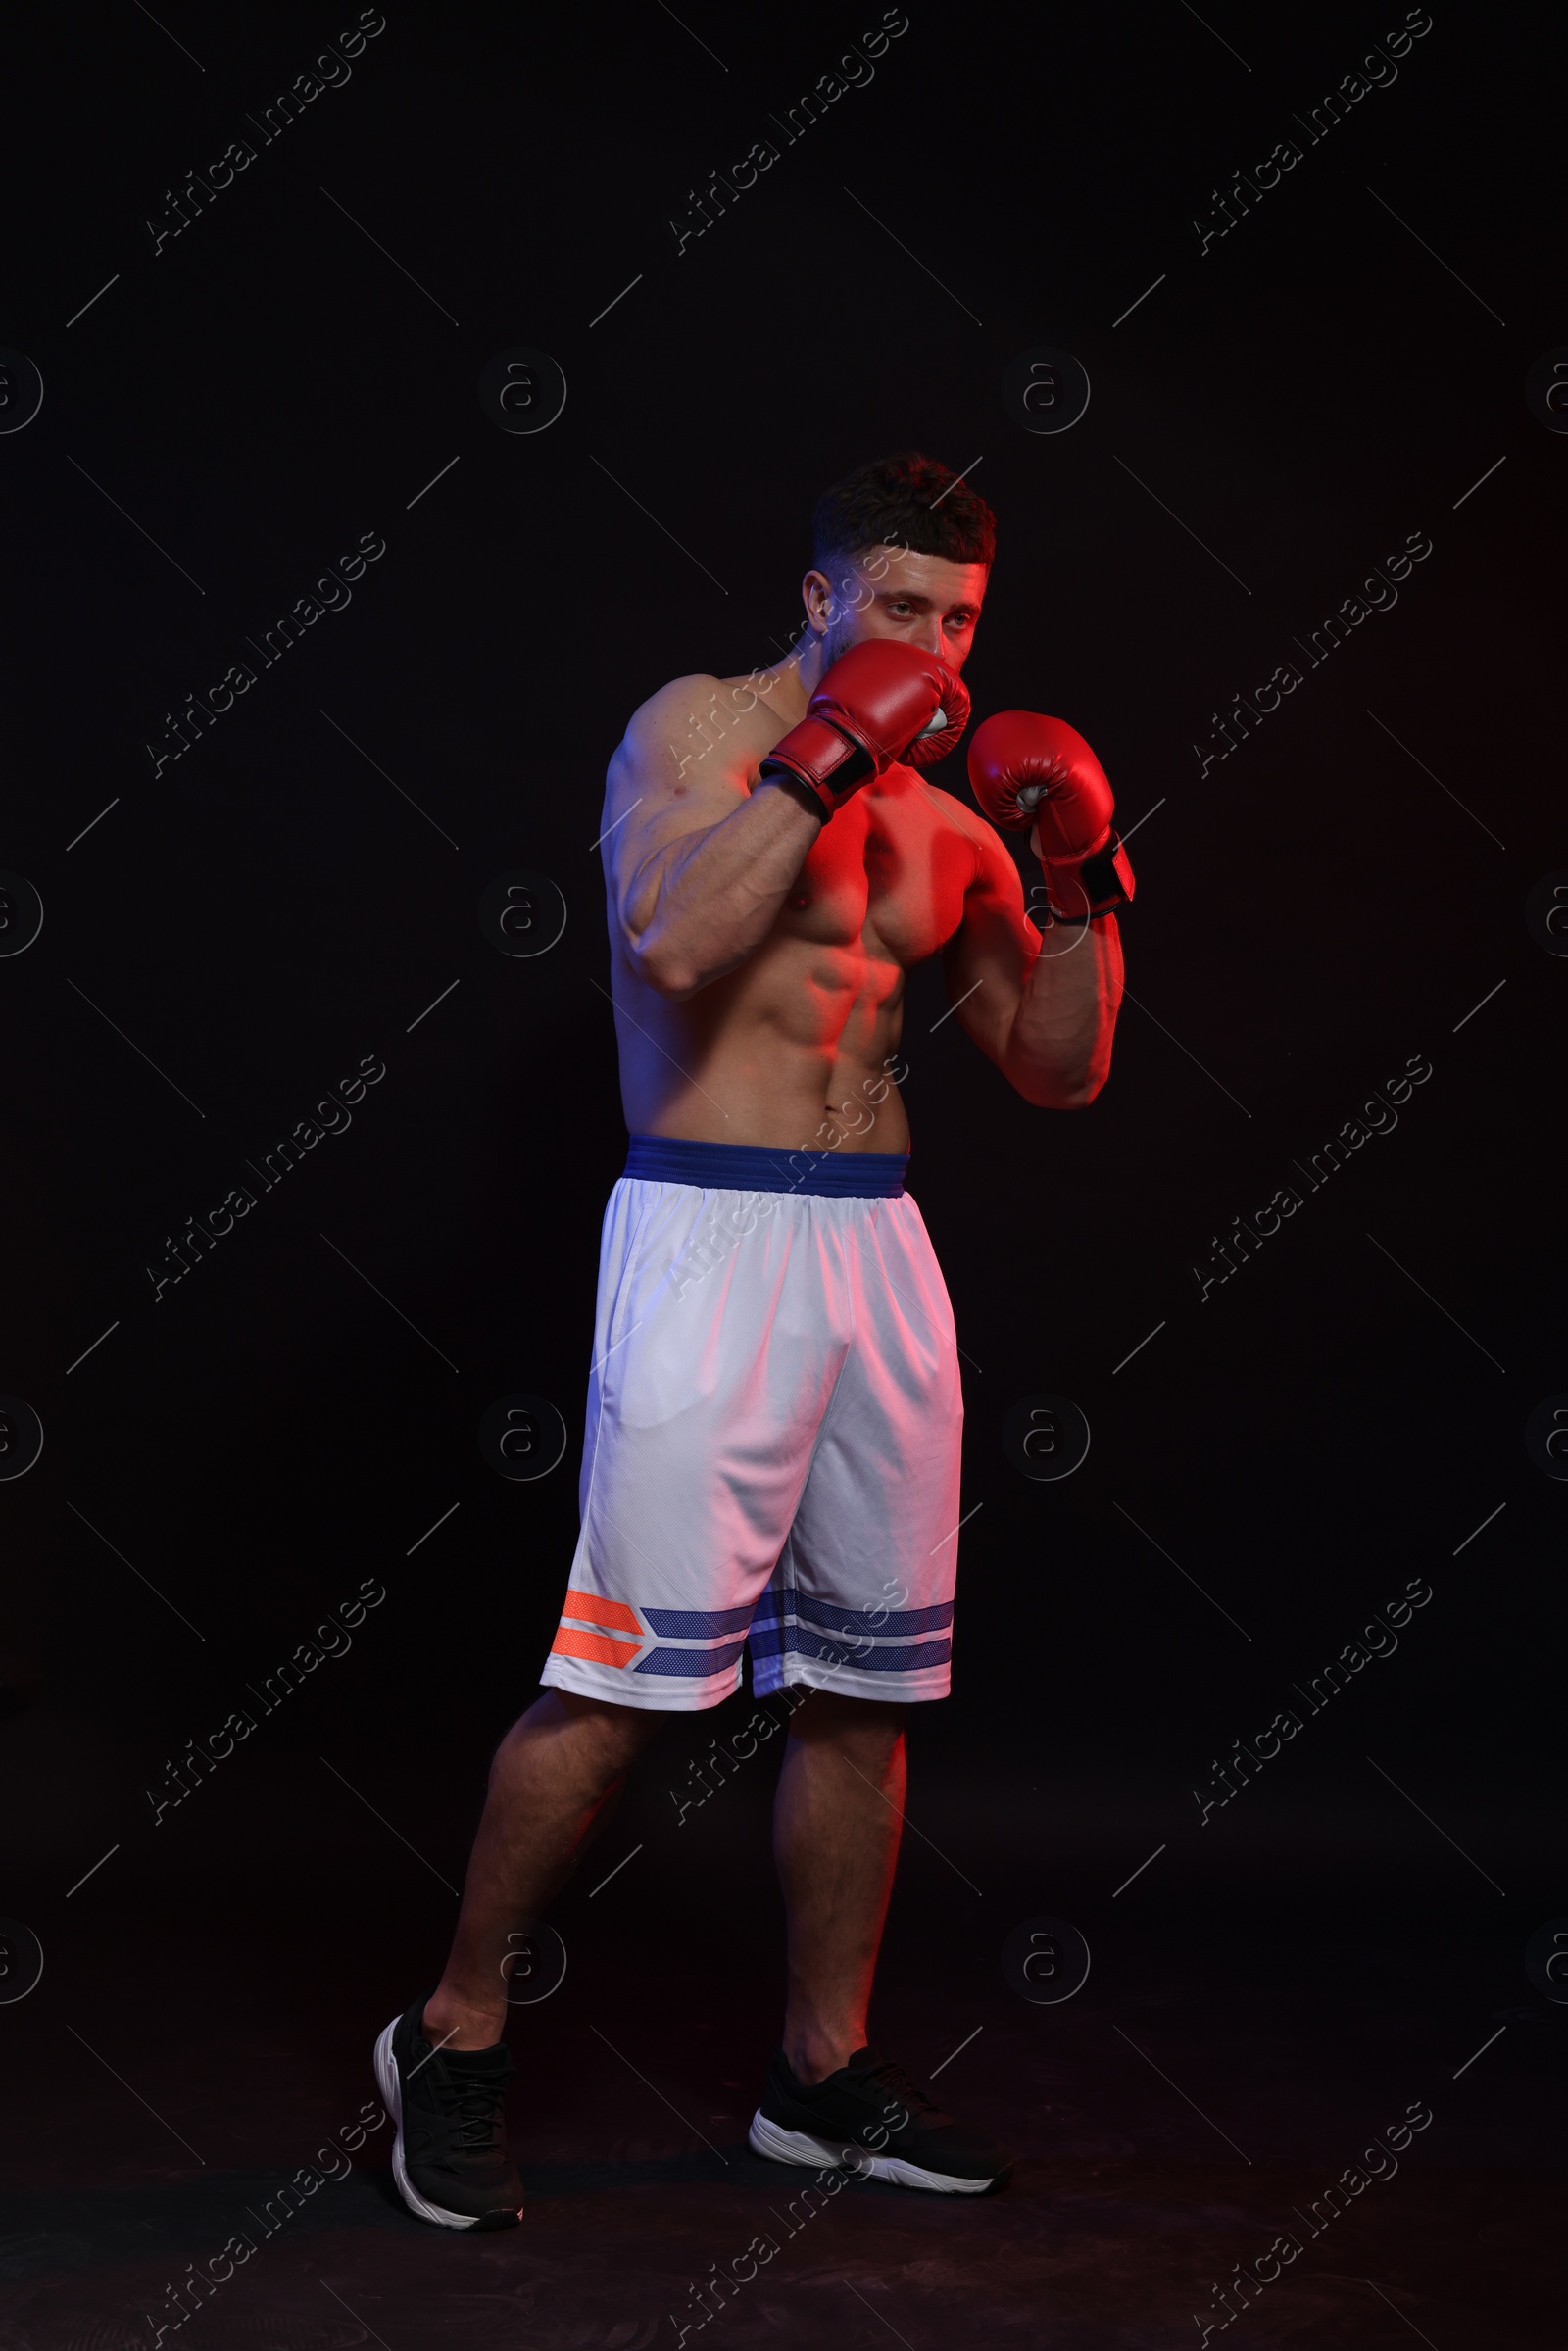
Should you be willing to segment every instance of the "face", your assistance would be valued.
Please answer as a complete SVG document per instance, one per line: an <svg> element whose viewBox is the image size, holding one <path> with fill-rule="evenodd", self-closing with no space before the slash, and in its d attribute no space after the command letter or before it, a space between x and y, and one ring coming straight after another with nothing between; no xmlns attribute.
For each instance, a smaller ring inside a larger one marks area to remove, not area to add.
<svg viewBox="0 0 1568 2351"><path fill-rule="evenodd" d="M988 569L984 563L958 563L937 556L894 548L870 549L834 566L836 578L812 569L802 586L811 630L822 640L824 665L828 665L854 645L871 638L896 638L942 659L956 674L967 658L987 587Z"/></svg>

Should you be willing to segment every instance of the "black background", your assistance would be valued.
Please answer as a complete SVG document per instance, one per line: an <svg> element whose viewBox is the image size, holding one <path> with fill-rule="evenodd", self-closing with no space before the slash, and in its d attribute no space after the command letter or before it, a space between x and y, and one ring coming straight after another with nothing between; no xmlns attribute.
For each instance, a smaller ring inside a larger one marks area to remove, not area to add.
<svg viewBox="0 0 1568 2351"><path fill-rule="evenodd" d="M682 253L667 228L879 12L437 12L399 4L336 88L269 145L247 122L343 27L318 12L61 11L10 34L4 150L11 254L0 339L42 370L42 411L0 444L10 679L2 864L42 893L42 935L5 961L7 1269L0 1385L42 1416L43 1457L0 1496L9 1584L14 1914L43 1937L45 1983L12 2014L81 2101L56 2151L71 2178L78 2129L138 2180L183 2159L65 2037L72 2025L177 2123L266 2013L311 2079L318 2017L343 2019L328 2107L365 2094L360 2046L437 1966L493 1743L533 1693L571 1556L599 1222L623 1151L598 854L603 770L631 710L669 676L771 661L796 626L814 495L866 456L915 446L973 475L999 515L999 557L967 678L977 711L1021 705L1068 716L1102 757L1139 873L1112 1079L1087 1115L1031 1110L949 1020L935 966L911 974L905 1038L914 1191L946 1269L966 1359L965 1492L954 1696L911 1732L910 1818L934 1838L902 1871L884 1978L940 2010L910 2060L929 2066L981 2016L1038 2027L1001 1978L1004 1934L1034 1911L1074 1918L1130 2002L1211 1947L1311 2078L1313 2035L1284 1989L1316 1970L1372 2046L1417 1986L1437 2000L1428 2072L1395 2069L1402 2106L1529 2000L1523 1942L1567 1901L1553 1834L1563 1492L1526 1456L1526 1416L1568 1383L1559 1272L1562 961L1526 929L1528 892L1561 865L1562 438L1529 413L1523 378L1564 328L1557 36L1548 15L1444 5L1397 73L1314 145L1297 122L1403 14L913 9L875 70ZM568 1895L561 1924L600 1990L556 2019L566 2101L589 2019L670 2060L730 2000L765 2057L779 1972L759 1767L723 1824L672 1832L664 1788L737 1709L670 1733L603 1850L646 1844L605 1896ZM387 1588L353 1645L156 1828L146 1790L367 1577ZM1414 1577L1434 1592L1399 1642L1205 1828L1191 1792ZM387 1072L331 1138L156 1303L147 1267L368 1053ZM1192 1269L1413 1055L1433 1066L1398 1117L1206 1300ZM145 746L368 531L387 552L185 757L157 773ZM1414 532L1433 552L1232 757L1202 772L1193 745ZM1021 1479L1000 1443L1008 1408L1037 1391L1072 1398L1094 1432L1084 1467L1055 1486ZM565 1415L567 1456L538 1484L503 1483L477 1449L484 1407L526 1389ZM1024 432L1000 399L1006 364L1037 343L1072 350L1094 390L1069 433ZM567 928L538 959L502 957L475 918L487 883L519 866L558 882ZM503 434L476 398L484 362L515 345L553 354L569 394L547 432ZM1190 223L1284 137L1302 161L1206 253ZM257 159L155 256L166 192L243 136ZM1251 2242L1242 2225L1135 2324L1179 2327ZM1537 2105L1526 2072L1483 2128L1488 2163L1524 2164ZM633 2226L620 2311L680 2305ZM1458 2343L1545 2340L1478 2288ZM1253 2134L1299 2152L1309 2126L1251 2082ZM998 2305L998 2341L1045 2305L1023 2282ZM1144 2096L1090 2058L1088 2101ZM1108 2314L1061 2341L1144 2342ZM712 2223L680 2279L729 2249ZM967 799L959 754L933 780Z"/></svg>

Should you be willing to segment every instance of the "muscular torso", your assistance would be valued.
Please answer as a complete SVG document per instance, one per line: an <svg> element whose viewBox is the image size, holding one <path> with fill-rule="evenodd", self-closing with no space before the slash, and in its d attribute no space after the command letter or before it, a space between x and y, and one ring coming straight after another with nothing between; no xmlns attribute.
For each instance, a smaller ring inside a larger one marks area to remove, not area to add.
<svg viewBox="0 0 1568 2351"><path fill-rule="evenodd" d="M884 1071L901 1039L906 970L938 951L959 927L984 829L968 809L907 766L896 766L846 803L813 840L769 932L739 966L679 1000L662 994L638 975L617 916L615 864L607 857L612 971L624 1113L630 1131L710 1141L820 1150L905 1151L910 1141L903 1103ZM706 687L721 693L730 722L714 745L663 778L672 801L691 795L691 821L710 826L746 798L763 758L800 714L785 692L736 716L729 696L747 681L686 680L681 687L699 710ZM606 822L618 814L614 769ZM704 739L683 733L687 750Z"/></svg>

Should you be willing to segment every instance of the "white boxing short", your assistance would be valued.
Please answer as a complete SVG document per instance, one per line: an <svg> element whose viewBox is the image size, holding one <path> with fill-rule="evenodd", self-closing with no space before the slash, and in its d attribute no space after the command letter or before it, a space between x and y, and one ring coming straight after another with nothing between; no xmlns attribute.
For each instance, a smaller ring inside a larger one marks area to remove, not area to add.
<svg viewBox="0 0 1568 2351"><path fill-rule="evenodd" d="M689 1712L717 1705L740 1686L742 1652L749 1641L757 1694L799 1684L887 1702L948 1694L958 1519L962 1400L952 1308L921 1214L903 1187L906 1154L808 1152L635 1136L606 1209L579 1503L582 1523L560 1627L542 1680L546 1685L641 1708Z"/></svg>

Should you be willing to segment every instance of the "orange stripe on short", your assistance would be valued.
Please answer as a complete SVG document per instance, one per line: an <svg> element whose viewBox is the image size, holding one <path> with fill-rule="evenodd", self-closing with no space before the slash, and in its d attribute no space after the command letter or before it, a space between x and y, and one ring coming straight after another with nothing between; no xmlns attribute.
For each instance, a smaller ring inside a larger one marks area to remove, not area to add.
<svg viewBox="0 0 1568 2351"><path fill-rule="evenodd" d="M580 1619L607 1628L630 1634L640 1641L644 1632L636 1612L625 1603L569 1588L562 1616Z"/></svg>
<svg viewBox="0 0 1568 2351"><path fill-rule="evenodd" d="M552 1644L553 1653L624 1668L638 1653L639 1643L621 1641L602 1634L581 1632L563 1626L558 1632Z"/></svg>

